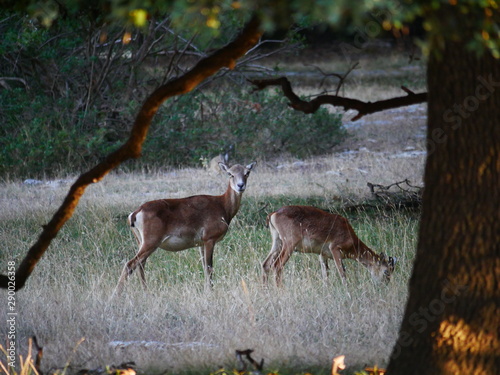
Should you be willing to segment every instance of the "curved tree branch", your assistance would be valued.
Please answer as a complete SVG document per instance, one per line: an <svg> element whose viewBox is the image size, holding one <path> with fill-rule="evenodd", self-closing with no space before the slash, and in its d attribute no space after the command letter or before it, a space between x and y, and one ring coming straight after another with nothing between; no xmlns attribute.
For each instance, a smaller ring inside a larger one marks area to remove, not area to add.
<svg viewBox="0 0 500 375"><path fill-rule="evenodd" d="M255 87L254 91L258 91L271 86L280 86L284 94L290 101L289 106L296 110L301 111L307 114L316 112L321 106L326 104L343 107L346 110L353 109L359 112L351 121L355 121L368 114L374 113L393 108L422 103L427 101L427 93L420 93L416 94L405 87L401 87L408 95L374 102L365 102L360 100L342 97L335 95L321 95L310 101L305 101L301 99L294 93L290 83L286 77L280 77L282 78L257 80L249 80Z"/></svg>
<svg viewBox="0 0 500 375"><path fill-rule="evenodd" d="M162 103L168 98L186 93L192 90L204 80L214 74L223 67L234 68L236 61L258 42L262 34L260 27L260 22L257 17L253 17L235 40L208 57L201 60L187 73L157 88L146 100L138 113L128 139L125 144L115 151L107 156L105 160L80 176L71 187L64 201L51 220L44 228L37 241L30 249L16 271L15 278L15 290L21 289L37 264L61 228L72 215L86 189L90 184L99 182L106 174L126 160L139 157L141 153L142 145L147 135L152 120ZM8 288L9 279L7 275L0 275L0 288Z"/></svg>

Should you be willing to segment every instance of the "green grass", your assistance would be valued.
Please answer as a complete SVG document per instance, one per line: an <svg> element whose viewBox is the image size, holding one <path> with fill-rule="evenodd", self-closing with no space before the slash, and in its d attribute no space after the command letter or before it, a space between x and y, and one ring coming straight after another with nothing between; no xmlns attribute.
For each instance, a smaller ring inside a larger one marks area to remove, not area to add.
<svg viewBox="0 0 500 375"><path fill-rule="evenodd" d="M110 299L124 264L136 254L137 245L126 223L126 216L144 201L166 197L176 198L197 194L221 194L227 186L226 176L216 176L200 169L169 169L140 174L117 173L88 188L74 215L63 228L37 266L24 289L16 293L18 353L27 358L28 338L35 334L44 350L42 369L47 375L69 364L67 373L135 361L141 374L208 374L223 368L230 372L237 366L234 350L252 348L256 360L265 359L264 373L275 371L281 374L330 374L332 357L345 354L348 368L344 373L353 373L366 365L385 367L395 342L407 297L407 283L411 272L418 226L418 212L390 212L374 209L355 211L345 210L343 205L367 200L367 182L387 185L408 178L415 184L421 183L424 158L391 158L408 147L426 148L420 135L426 108L420 108L417 112L389 111L364 117L362 126L335 151L367 149L374 151L345 155L334 154L302 160L303 164L295 167L295 159L261 160L250 177L241 208L223 241L216 245L214 256L214 289L208 293L204 290L204 279L198 248L171 254L160 249L149 258L145 269L150 292L143 291L138 275L132 275L121 298ZM354 261L345 261L348 279L345 285L333 271L328 281L323 280L317 255L295 253L285 267L282 288L262 286L260 265L270 249L271 241L265 222L267 213L289 204L313 205L348 217L359 237L374 250L398 257L396 270L389 285L374 284L366 270ZM27 186L5 178L0 185L0 236L3 248L0 252L0 271L4 274L9 260L19 264L63 199L73 178L69 176L67 184ZM403 94L399 88L403 84L418 92L425 89L422 62L415 63L407 70L407 57L403 52L394 57L381 54L378 58L364 50L361 63L363 69L349 77L340 95L371 101ZM349 68L334 50L329 57L316 61L306 54L305 58L326 72L342 72ZM298 94L308 95L320 93L318 76L312 82L295 77L290 81ZM5 291L0 290L0 317L6 317ZM5 325L0 323L0 342L5 343ZM134 342L119 348L111 346L113 341ZM302 55L296 64L309 71ZM335 89L335 82L329 82L326 88Z"/></svg>
<svg viewBox="0 0 500 375"><path fill-rule="evenodd" d="M151 189L161 195L166 187L159 176L113 176L102 186L91 189L73 217L62 230L36 268L24 289L15 294L18 311L17 339L22 353L26 353L28 337L36 335L44 350L42 370L61 368L72 357L69 371L135 361L142 373L211 373L222 367L231 370L237 366L234 350L252 348L256 360L265 359L265 372L278 370L280 374L310 372L317 374L328 373L332 357L345 354L351 370L360 369L364 364L385 365L396 336L406 297L406 286L414 253L417 219L415 213L366 211L347 213L359 237L376 251L384 251L399 258L393 279L389 285L374 284L365 268L353 261L345 261L349 280L344 285L334 271L328 280L323 281L317 255L294 254L284 270L284 288L277 288L271 283L266 289L261 283L260 265L270 248L270 235L264 223L268 213L286 204L307 204L342 213L338 199L322 194L287 196L283 194L264 194L261 186L268 178L265 169L249 179L249 191L225 239L216 246L214 258L214 289L208 293L203 288L204 277L197 248L172 254L159 249L149 259L145 269L150 292L143 291L138 275L132 275L121 298L110 299L123 266L138 250L126 223L127 214L150 195L137 199L140 192ZM19 211L2 212L2 237L8 251L1 254L1 265L12 259L19 263L66 189L25 188L4 183L0 191L16 190ZM189 170L179 173L168 189L177 190L179 195L188 195L193 175L207 172ZM112 341L137 342L120 349L109 346ZM213 177L203 178L200 190L213 185ZM140 341L162 343L159 347L142 345ZM220 193L225 183L222 178L215 191ZM35 195L39 200L29 202L26 198ZM0 309L2 317L6 314L3 305ZM74 353L75 345L85 337ZM293 178L289 173L279 178ZM44 204L51 195L52 203Z"/></svg>

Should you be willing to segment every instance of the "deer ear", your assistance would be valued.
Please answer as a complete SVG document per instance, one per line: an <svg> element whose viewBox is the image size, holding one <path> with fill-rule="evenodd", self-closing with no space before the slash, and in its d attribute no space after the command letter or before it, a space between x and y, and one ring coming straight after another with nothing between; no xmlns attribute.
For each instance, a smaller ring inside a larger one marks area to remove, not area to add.
<svg viewBox="0 0 500 375"><path fill-rule="evenodd" d="M223 162L219 162L218 164L221 170L229 174L229 170L228 166L224 163Z"/></svg>
<svg viewBox="0 0 500 375"><path fill-rule="evenodd" d="M245 167L248 171L252 170L252 168L258 163L256 162L252 162L252 163L248 165Z"/></svg>

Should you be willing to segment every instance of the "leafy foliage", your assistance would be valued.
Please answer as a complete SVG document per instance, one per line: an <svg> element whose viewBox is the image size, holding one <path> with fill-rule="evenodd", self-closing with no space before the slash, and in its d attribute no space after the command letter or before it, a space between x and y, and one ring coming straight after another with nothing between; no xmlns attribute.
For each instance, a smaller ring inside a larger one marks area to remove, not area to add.
<svg viewBox="0 0 500 375"><path fill-rule="evenodd" d="M160 123L156 125L144 147L143 157L145 163L152 164L160 162L175 165L186 164L197 165L201 157L210 157L231 149L230 158L239 160L264 159L286 154L301 158L312 155L327 153L345 137L345 131L342 127L340 115L330 114L325 109L305 118L287 107L283 97L263 93L257 94L250 94L229 89L219 91L216 95L211 92L199 92L184 96L174 103L160 111L158 116Z"/></svg>
<svg viewBox="0 0 500 375"><path fill-rule="evenodd" d="M332 147L344 139L346 133L341 124L341 116L322 110L305 118L287 107L283 98L263 93L257 95L226 90L216 96L210 91L185 95L162 109L143 149L143 157L127 168L141 168L145 165L159 167L167 165L200 166L200 158L209 158L231 149L230 158L239 160L264 159L285 154L301 158L329 152ZM0 100L7 121L0 131L0 175L37 177L68 173L96 162L119 145L125 136L120 121L103 124L103 114L94 111L82 118L62 109L71 106L68 99L55 101L48 97L38 97L28 105L31 99L21 88L9 91L0 92ZM135 109L135 102L118 115L131 118Z"/></svg>
<svg viewBox="0 0 500 375"><path fill-rule="evenodd" d="M425 50L439 50L445 37L466 40L470 48L478 53L490 53L496 58L500 58L500 12L498 1L492 0L460 0L405 1L392 0L376 1L368 0L355 2L343 1L328 2L292 1L255 1L243 0L237 1L227 0L215 2L210 0L193 2L180 0L161 2L131 0L116 2L101 1L85 2L74 0L62 2L45 0L41 1L6 1L7 8L28 12L46 26L52 25L55 21L70 15L92 14L99 23L107 22L128 27L145 27L149 20L160 14L170 14L174 23L178 26L195 30L207 40L214 36L223 34L228 15L240 22L253 13L258 13L266 30L289 27L291 23L297 24L303 22L322 23L337 26L343 23L347 17L356 25L365 26L374 19L381 23L385 30L408 32L408 23L421 19L428 34L430 44L422 44ZM467 15L465 25L457 25L455 18L451 15L456 12Z"/></svg>
<svg viewBox="0 0 500 375"><path fill-rule="evenodd" d="M37 21L0 10L0 31L5 35L0 50L0 115L4 124L0 131L0 176L21 177L38 177L78 171L94 165L125 141L139 105L154 88L172 78L176 77L205 56L204 48L218 47L226 42L238 29L238 19L228 17L223 27L225 34L208 42L175 31L169 18L152 21L148 27L126 32L121 27L99 24L98 20L90 20L90 13L83 13L79 19L62 18L49 29L41 28ZM257 111L244 104L249 100L249 95L230 88L244 83L245 64L254 63L259 57L259 52L255 51L232 72L223 71L210 80L196 93L169 103L163 110L145 148L145 158L130 166L143 168L144 163L156 165L199 165L199 157L212 157L230 145L237 148L238 157L266 157L283 151L299 156L321 152L336 142L331 137L316 150L302 141L329 130L326 122L333 118L325 113L314 118L310 125L323 124L317 129L308 131L308 137L291 140L294 134L300 134L299 117L281 106L278 99L266 98ZM291 35L283 39L281 49L292 48L297 45L297 39ZM280 134L276 140L267 135L273 125L278 127L273 134ZM333 120L331 129L334 137L339 124ZM286 121L293 118L292 124L287 126Z"/></svg>
<svg viewBox="0 0 500 375"><path fill-rule="evenodd" d="M0 11L0 31L3 37L0 49L0 115L5 125L0 132L0 174L13 176L55 174L62 170L79 170L93 164L119 145L125 137L138 106L154 87L182 73L204 55L203 51L220 47L237 31L245 17L259 7L251 2L221 2L216 5L209 1L202 1L190 7L184 1L176 1L168 5L132 1L111 4L96 2L90 4L71 1L60 3L46 1L33 3L29 8L22 1L4 9L28 11L40 21L4 10ZM145 148L145 154L155 155L144 162L194 165L200 157L210 157L232 146L236 147L236 157L258 156L264 158L283 152L300 157L325 152L342 137L332 119L326 112L302 120L271 102L280 100L272 97L251 99L262 107L261 111L243 106L249 97L236 92L216 99L207 91L180 100L162 111L164 115ZM426 14L425 26L434 45L439 45L440 25L448 7L460 6L462 11L486 17L470 17L470 48L480 52L486 47L496 56L498 52L499 15L497 3L489 1L443 4L437 0L430 5L417 2L407 6L399 2L385 1L378 4L376 11L367 3L360 7L367 12L354 11L346 2L332 7L294 2L295 8L283 5L282 17L274 20L264 15L264 26L270 29L288 16L299 24L312 24L318 21L336 22L334 15L343 7L358 22L366 22L366 14L374 16L384 29L399 28L419 14ZM188 22L215 31L196 34L193 28L181 29ZM447 24L444 28L460 37L460 30ZM277 9L274 2L264 7ZM330 15L327 21L321 14ZM49 30L41 26L51 24Z"/></svg>

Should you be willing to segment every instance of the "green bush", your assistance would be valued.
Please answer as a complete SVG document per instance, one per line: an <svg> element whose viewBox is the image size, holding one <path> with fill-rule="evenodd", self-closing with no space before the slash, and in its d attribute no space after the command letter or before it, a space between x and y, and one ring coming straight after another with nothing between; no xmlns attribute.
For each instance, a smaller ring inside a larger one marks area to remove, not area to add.
<svg viewBox="0 0 500 375"><path fill-rule="evenodd" d="M166 62L164 57L177 50L179 41L190 39L189 35L177 38L161 31L136 30L136 37L128 44L110 42L120 40L123 30L92 22L92 13L81 15L82 23L63 18L47 30L28 18L8 13L0 9L4 21L0 25L0 33L4 36L0 51L0 164L0 178L38 178L79 173L93 166L125 142L141 103L159 85L177 76L180 67L191 66L196 60L205 56L198 48L172 62ZM232 72L222 71L204 82L204 86L187 95L170 99L164 104L154 120L140 159L126 164L121 168L132 169L150 167L200 165L200 158L207 160L220 153L232 149L232 160L266 159L284 154L301 158L327 152L344 138L340 117L321 110L311 116L291 110L280 93L260 92L252 94L243 92L245 68L243 64ZM292 35L284 44L293 51L297 38ZM235 33L238 29L236 19L225 25ZM213 48L228 41L219 36ZM231 36L230 32L221 35Z"/></svg>
<svg viewBox="0 0 500 375"><path fill-rule="evenodd" d="M143 161L149 164L165 163L172 165L199 165L200 158L209 158L231 149L230 158L238 160L267 159L283 155L287 155L300 158L327 153L344 139L346 134L341 122L341 115L331 114L325 109L321 109L314 114L308 115L293 110L288 107L286 99L279 95L263 92L251 94L221 89L216 94L199 92L183 96L160 111L143 151Z"/></svg>
<svg viewBox="0 0 500 375"><path fill-rule="evenodd" d="M210 158L231 148L231 159L244 161L273 158L284 154L298 158L327 153L346 136L339 115L331 114L323 109L312 115L306 115L288 108L285 99L277 95L266 93L251 94L225 90L220 90L218 94L200 91L183 96L166 103L155 118L143 150L142 158L123 167L130 169L167 166L200 166L200 158ZM5 122L0 131L0 176L32 178L79 172L92 166L123 143L131 125L123 127L123 120L114 125L108 118L109 114L88 112L84 118L70 110L72 105L68 99L55 101L45 96L30 97L22 88L9 91L0 91L0 104ZM122 118L132 119L138 109L138 104L131 103L118 115Z"/></svg>
<svg viewBox="0 0 500 375"><path fill-rule="evenodd" d="M8 91L0 91L0 105L2 109L0 113L5 120L3 125L0 129L0 176L14 178L35 178L82 171L97 162L120 144L121 139L109 140L112 128L99 127L97 114L88 113L84 118L80 118L71 111L71 104L68 99L55 101L51 98L44 96L31 96L22 89L15 89Z"/></svg>

